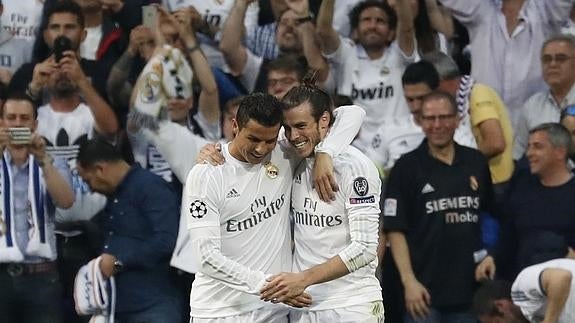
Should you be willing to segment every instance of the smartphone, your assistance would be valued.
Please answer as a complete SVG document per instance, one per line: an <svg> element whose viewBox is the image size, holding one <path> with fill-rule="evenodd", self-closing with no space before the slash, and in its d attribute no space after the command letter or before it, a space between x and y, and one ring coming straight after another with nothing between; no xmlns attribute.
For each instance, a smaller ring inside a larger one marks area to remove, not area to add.
<svg viewBox="0 0 575 323"><path fill-rule="evenodd" d="M64 52L72 49L72 44L70 39L64 36L58 36L54 41L53 47L53 51L54 53L56 62L58 62L63 58L64 54Z"/></svg>
<svg viewBox="0 0 575 323"><path fill-rule="evenodd" d="M10 141L11 144L22 145L26 145L31 143L32 133L30 128L22 127L18 127L16 128L8 128L8 132Z"/></svg>
<svg viewBox="0 0 575 323"><path fill-rule="evenodd" d="M156 29L157 15L157 9L155 6L151 5L144 5L146 6L142 6L142 15L143 25L149 28L153 31Z"/></svg>

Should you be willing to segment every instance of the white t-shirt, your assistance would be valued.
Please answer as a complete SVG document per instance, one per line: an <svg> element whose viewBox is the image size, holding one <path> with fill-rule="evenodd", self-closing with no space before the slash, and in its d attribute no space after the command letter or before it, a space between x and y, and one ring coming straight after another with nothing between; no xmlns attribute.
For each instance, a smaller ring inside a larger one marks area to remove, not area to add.
<svg viewBox="0 0 575 323"><path fill-rule="evenodd" d="M87 32L86 37L80 45L80 49L81 57L88 60L96 60L96 55L103 35L102 30L102 25L98 25L100 26L85 28L86 32Z"/></svg>
<svg viewBox="0 0 575 323"><path fill-rule="evenodd" d="M241 314L263 307L265 303L258 298L259 290L264 286L266 275L291 270L291 237L289 221L289 207L293 169L279 143L261 164L251 164L239 161L230 155L229 144L222 146L222 152L227 162L221 166L198 164L191 171L187 179L182 199L182 217L186 216L194 250L192 257L201 265L192 286L190 303L192 316L201 318L222 317Z"/></svg>
<svg viewBox="0 0 575 323"><path fill-rule="evenodd" d="M358 137L354 142L354 146L364 151L369 147L370 141L379 126L387 119L409 114L409 110L404 97L401 79L405 67L409 64L415 62L417 56L416 51L409 57L403 53L395 41L385 50L383 57L371 61L362 46L357 46L349 39L341 37L340 47L333 53L326 56L330 62L336 74L338 94L349 96L353 102L366 110L366 119Z"/></svg>
<svg viewBox="0 0 575 323"><path fill-rule="evenodd" d="M378 239L379 216L380 212L379 205L381 184L377 170L369 159L356 148L348 146L343 153L333 158L336 180L340 188L336 195L336 200L329 203L323 202L313 188L312 181L314 158L308 158L301 163L294 176L291 204L294 222L294 272L300 272L322 263L337 255L346 263L354 262L366 252L375 257ZM381 288L375 273L378 262L376 258L360 268L338 279L308 287L306 291L312 296L313 302L309 310L324 310L363 304L382 299ZM371 250L362 251L364 245L372 245Z"/></svg>
<svg viewBox="0 0 575 323"><path fill-rule="evenodd" d="M541 286L541 275L545 269L554 268L569 270L575 277L575 260L562 258L553 260L527 267L521 271L513 283L511 291L511 296L514 304L519 306L524 316L531 322L541 322L543 321L547 303L547 297ZM570 323L575 322L575 278L571 283L571 289L563 310L559 316L558 323Z"/></svg>
<svg viewBox="0 0 575 323"><path fill-rule="evenodd" d="M79 143L83 140L91 139L94 135L95 120L89 107L85 103L80 103L72 112L57 112L48 104L41 106L38 110L38 126L37 131L46 141L47 145L46 149L52 156L66 159L71 170L72 174L72 188L75 194L75 200L74 205L70 208L65 210L61 209L57 209L56 218L59 222L86 220L91 218L105 206L106 199L103 195L91 192L90 188L82 179L77 172L76 161L79 149Z"/></svg>
<svg viewBox="0 0 575 323"><path fill-rule="evenodd" d="M235 0L212 0L208 1L204 0L162 0L163 5L171 12L184 7L193 6L206 21L222 30L227 19L233 7ZM222 53L218 50L218 43L221 37L216 34L215 41L199 33L197 37L200 37L201 47L207 58L211 66L222 68L226 66ZM257 2L252 4L248 7L244 21L244 25L246 29L246 34L253 33L257 26L258 20L259 7Z"/></svg>
<svg viewBox="0 0 575 323"><path fill-rule="evenodd" d="M40 25L44 0L3 0L3 12L1 18L1 24L3 28L12 32L17 39L25 39L33 43Z"/></svg>

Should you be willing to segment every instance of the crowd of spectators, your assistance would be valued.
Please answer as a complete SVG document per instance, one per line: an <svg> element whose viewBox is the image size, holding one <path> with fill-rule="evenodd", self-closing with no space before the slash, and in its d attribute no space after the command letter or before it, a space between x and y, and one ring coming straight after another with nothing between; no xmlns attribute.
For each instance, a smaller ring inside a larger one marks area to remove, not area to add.
<svg viewBox="0 0 575 323"><path fill-rule="evenodd" d="M76 272L97 256L103 276L116 278L116 318L122 322L189 322L190 289L195 275L203 271L192 259L191 237L181 210L183 184L197 160L209 162L216 154L201 154L201 148L214 152L213 143L226 144L237 134L236 112L245 96L262 91L280 100L312 74L315 85L331 96L336 107L353 104L365 109L364 121L352 144L373 161L382 180L378 277L382 287L385 322L488 322L499 317L503 322L570 322L575 315L575 296L553 286L571 283L575 267L569 260L550 262L546 260L575 256L574 178L575 134L575 0L0 0L0 201L0 322L87 322L90 318L78 315L74 292ZM138 104L159 106L150 124ZM547 291L564 293L548 300L552 305L535 309L530 297L545 305ZM173 91L165 89L169 75L177 81ZM33 133L23 141L16 140L25 127ZM156 69L169 66L172 59L176 64L162 76ZM183 204L182 209L200 210Z"/></svg>

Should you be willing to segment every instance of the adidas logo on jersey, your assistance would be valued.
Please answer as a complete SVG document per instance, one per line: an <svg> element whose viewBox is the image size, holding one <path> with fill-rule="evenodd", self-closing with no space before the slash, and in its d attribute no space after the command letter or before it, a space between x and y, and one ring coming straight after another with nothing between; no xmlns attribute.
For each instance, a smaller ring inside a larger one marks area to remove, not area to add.
<svg viewBox="0 0 575 323"><path fill-rule="evenodd" d="M241 195L233 188L227 193L226 198L233 198L238 197Z"/></svg>
<svg viewBox="0 0 575 323"><path fill-rule="evenodd" d="M428 182L423 188L421 192L423 194L434 192L435 190Z"/></svg>

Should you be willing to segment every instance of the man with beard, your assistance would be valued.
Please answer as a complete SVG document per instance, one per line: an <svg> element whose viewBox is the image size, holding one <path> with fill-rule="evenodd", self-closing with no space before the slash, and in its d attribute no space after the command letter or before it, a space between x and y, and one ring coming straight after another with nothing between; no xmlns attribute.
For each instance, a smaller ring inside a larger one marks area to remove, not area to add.
<svg viewBox="0 0 575 323"><path fill-rule="evenodd" d="M270 61L254 54L241 43L242 31L242 25L248 6L255 0L237 0L223 29L220 47L232 75L238 78L248 92L260 91L264 92L271 73L268 69ZM322 57L319 49L315 43L314 36L315 29L309 13L308 0L302 0L286 3L292 7L279 15L275 37L280 50L280 55L293 55L306 62L310 69L318 70L320 83L326 80L328 72L328 66L326 60Z"/></svg>
<svg viewBox="0 0 575 323"><path fill-rule="evenodd" d="M65 74L72 74L76 84L86 105L91 108L98 125L99 132L106 135L114 135L118 129L118 123L113 111L103 98L102 94L98 92L92 84L92 74L88 77L85 72L85 61L80 60L79 47L86 37L85 22L81 7L69 0L64 0L57 3L50 8L46 15L46 23L41 33L45 42L52 51L54 47L54 41L60 36L65 36L71 42L71 49L65 53L66 58L57 63L53 54L42 62L24 64L17 70L12 79L9 86L10 93L25 92L39 104L47 103L47 84L51 75L58 70L67 70Z"/></svg>
<svg viewBox="0 0 575 323"><path fill-rule="evenodd" d="M56 220L58 228L59 268L63 283L64 293L71 297L74 276L79 268L95 256L95 250L91 250L91 242L83 232L87 230L88 221L104 207L106 199L102 195L90 192L88 187L77 174L75 161L80 141L91 138L97 133L107 136L114 135L118 128L118 122L112 109L97 92L82 69L79 58L79 46L85 37L83 16L80 8L76 3L68 1L60 1L51 8L47 16L47 23L43 31L44 40L52 48L56 37L64 36L71 41L72 50L64 51L63 56L58 62L54 54L44 61L36 64L24 64L16 74L10 87L14 88L23 83L28 95L36 97L39 101L44 93L49 98L48 103L38 109L38 133L46 139L48 151L55 156L66 158L72 172L73 190L75 194L75 204L68 210L56 209ZM27 73L32 74L31 81L25 81Z"/></svg>
<svg viewBox="0 0 575 323"><path fill-rule="evenodd" d="M365 152L379 126L389 117L408 116L409 110L403 96L401 77L406 66L416 60L416 46L412 14L407 1L398 1L397 6L397 13L385 2L369 0L358 3L349 14L353 41L341 37L332 27L334 12L335 0L322 1L318 17L317 30L319 42L323 53L334 67L331 72L335 73L338 94L351 97L354 103L365 108L367 115L366 121L353 145Z"/></svg>

